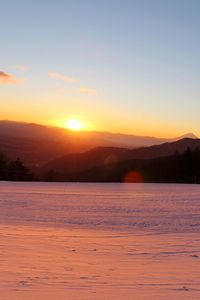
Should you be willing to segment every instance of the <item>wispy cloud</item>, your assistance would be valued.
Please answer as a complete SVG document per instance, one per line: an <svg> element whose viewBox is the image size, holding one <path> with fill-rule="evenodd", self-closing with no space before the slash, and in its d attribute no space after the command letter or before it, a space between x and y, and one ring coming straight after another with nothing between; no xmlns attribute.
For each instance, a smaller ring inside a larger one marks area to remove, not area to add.
<svg viewBox="0 0 200 300"><path fill-rule="evenodd" d="M27 71L27 67L23 65L19 64L18 64L14 66L15 69L19 71L23 72Z"/></svg>
<svg viewBox="0 0 200 300"><path fill-rule="evenodd" d="M18 79L13 75L6 73L2 71L0 71L0 84L19 84L23 83L24 80L22 79Z"/></svg>
<svg viewBox="0 0 200 300"><path fill-rule="evenodd" d="M80 87L79 90L80 93L83 93L88 94L93 96L97 96L97 92L96 89L85 87Z"/></svg>
<svg viewBox="0 0 200 300"><path fill-rule="evenodd" d="M49 71L48 74L49 77L57 79L64 81L68 83L73 83L77 82L77 80L73 78L57 72L51 71Z"/></svg>

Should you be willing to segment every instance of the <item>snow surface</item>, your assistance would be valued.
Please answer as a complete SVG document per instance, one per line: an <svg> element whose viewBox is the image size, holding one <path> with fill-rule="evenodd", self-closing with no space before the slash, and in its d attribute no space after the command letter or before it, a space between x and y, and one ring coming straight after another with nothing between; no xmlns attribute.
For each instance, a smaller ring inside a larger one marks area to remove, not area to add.
<svg viewBox="0 0 200 300"><path fill-rule="evenodd" d="M82 300L103 299L119 300L188 299L200 299L200 185L136 184L106 184L64 183L16 183L0 182L0 300L71 300L78 299Z"/></svg>

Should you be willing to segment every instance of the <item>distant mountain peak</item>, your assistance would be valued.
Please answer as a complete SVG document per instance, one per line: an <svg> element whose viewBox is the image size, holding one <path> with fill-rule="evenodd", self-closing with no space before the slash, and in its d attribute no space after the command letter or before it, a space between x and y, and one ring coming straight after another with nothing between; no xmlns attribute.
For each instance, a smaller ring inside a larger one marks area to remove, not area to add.
<svg viewBox="0 0 200 300"><path fill-rule="evenodd" d="M194 133L188 132L190 133L187 133L177 138L178 139L189 138L194 139L198 139L198 138Z"/></svg>

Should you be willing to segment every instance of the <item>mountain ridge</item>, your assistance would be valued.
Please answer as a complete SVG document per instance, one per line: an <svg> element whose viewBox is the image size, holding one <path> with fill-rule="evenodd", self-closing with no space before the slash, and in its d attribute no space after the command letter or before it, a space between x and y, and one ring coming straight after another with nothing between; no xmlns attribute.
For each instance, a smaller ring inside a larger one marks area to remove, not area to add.
<svg viewBox="0 0 200 300"><path fill-rule="evenodd" d="M41 171L45 172L49 170L53 170L58 173L62 174L67 173L72 173L81 172L85 170L93 168L101 165L106 167L111 164L117 164L122 161L131 160L136 159L145 160L168 156L172 155L177 152L181 154L189 148L192 150L199 148L200 150L200 139L195 139L183 138L183 139L169 143L169 142L158 145L147 147L143 147L136 149L119 148L111 147L99 147L95 148L83 153L71 153L57 159L48 163Z"/></svg>
<svg viewBox="0 0 200 300"><path fill-rule="evenodd" d="M47 164L51 161L56 160L68 154L83 153L97 147L108 147L132 149L138 149L142 147L149 147L153 145L157 145L176 140L180 138L168 139L170 140L159 138L139 136L119 133L99 132L95 131L91 132L72 132L69 130L62 128L48 126L32 123L20 122L4 120L0 120L0 152L6 154L11 159L21 158L28 167L35 168L39 168ZM196 137L191 133L184 135L185 136L191 136Z"/></svg>

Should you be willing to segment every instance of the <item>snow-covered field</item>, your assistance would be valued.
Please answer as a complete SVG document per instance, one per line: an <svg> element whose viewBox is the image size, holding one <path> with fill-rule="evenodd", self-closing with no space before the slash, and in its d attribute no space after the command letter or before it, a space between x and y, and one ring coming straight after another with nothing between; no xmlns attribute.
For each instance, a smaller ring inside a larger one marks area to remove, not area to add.
<svg viewBox="0 0 200 300"><path fill-rule="evenodd" d="M0 182L0 300L72 300L77 299L84 300L101 299L116 300L193 299L200 299L200 186L196 185L140 184L106 184L54 183L14 183Z"/></svg>

